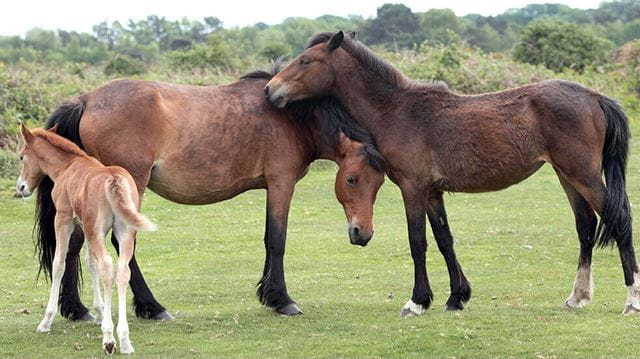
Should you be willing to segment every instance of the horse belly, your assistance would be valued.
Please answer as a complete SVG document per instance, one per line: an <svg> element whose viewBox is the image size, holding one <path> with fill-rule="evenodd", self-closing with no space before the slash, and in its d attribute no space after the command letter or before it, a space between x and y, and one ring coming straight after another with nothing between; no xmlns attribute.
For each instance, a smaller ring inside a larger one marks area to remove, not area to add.
<svg viewBox="0 0 640 359"><path fill-rule="evenodd" d="M538 161L529 166L505 168L498 169L494 168L486 168L482 171L477 172L472 175L466 173L462 173L449 177L448 181L450 188L446 189L447 191L456 192L479 193L484 192L497 191L505 189L526 179L538 170L544 163L543 161Z"/></svg>
<svg viewBox="0 0 640 359"><path fill-rule="evenodd" d="M210 204L220 202L234 197L248 190L255 189L266 188L266 182L262 174L251 177L232 180L228 178L218 178L214 176L195 176L185 172L173 173L170 175L163 174L161 170L154 168L148 187L154 192L164 198L182 204Z"/></svg>

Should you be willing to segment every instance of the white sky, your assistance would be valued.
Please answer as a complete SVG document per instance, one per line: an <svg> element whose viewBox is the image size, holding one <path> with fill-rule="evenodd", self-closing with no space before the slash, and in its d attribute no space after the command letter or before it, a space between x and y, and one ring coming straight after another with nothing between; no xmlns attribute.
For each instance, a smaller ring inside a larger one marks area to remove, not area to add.
<svg viewBox="0 0 640 359"><path fill-rule="evenodd" d="M352 14L362 15L366 18L374 16L378 7L387 2L403 3L416 12L422 12L434 8L451 8L458 16L473 13L485 15L497 15L509 8L521 7L527 4L549 2L565 4L577 8L596 8L602 0L477 0L473 1L463 0L314 0L261 0L257 1L237 0L218 1L196 0L103 0L97 1L83 0L4 0L0 8L0 35L22 35L31 28L58 29L92 32L92 26L102 21L120 20L125 26L129 19L140 19L152 14L176 20L185 16L190 19L201 19L205 16L214 16L220 18L226 27L251 25L261 21L270 24L280 23L285 17L298 16L313 18L326 14L345 16Z"/></svg>

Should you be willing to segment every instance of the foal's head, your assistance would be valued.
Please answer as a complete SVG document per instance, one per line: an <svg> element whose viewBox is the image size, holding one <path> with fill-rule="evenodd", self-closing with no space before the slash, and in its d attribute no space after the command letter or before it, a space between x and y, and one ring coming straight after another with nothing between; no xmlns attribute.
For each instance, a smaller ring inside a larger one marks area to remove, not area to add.
<svg viewBox="0 0 640 359"><path fill-rule="evenodd" d="M335 184L335 190L338 201L342 204L349 223L349 235L351 243L356 245L365 246L373 235L373 207L377 193L384 181L384 174L382 160L374 149L367 147L371 145L351 140L340 132L339 158L338 160L339 168Z"/></svg>
<svg viewBox="0 0 640 359"><path fill-rule="evenodd" d="M41 157L35 152L34 147L37 136L25 126L21 122L20 129L23 142L23 146L19 153L21 164L21 169L20 176L17 181L17 191L16 195L23 197L27 197L31 195L33 190L37 187L42 179L46 176L41 167ZM55 132L58 126L56 125L48 131ZM34 131L43 131L45 130L37 129Z"/></svg>

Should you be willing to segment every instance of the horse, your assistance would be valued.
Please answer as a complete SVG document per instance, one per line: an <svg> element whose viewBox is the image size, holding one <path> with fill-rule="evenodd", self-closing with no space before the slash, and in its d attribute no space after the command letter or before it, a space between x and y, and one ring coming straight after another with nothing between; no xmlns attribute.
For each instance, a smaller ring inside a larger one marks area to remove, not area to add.
<svg viewBox="0 0 640 359"><path fill-rule="evenodd" d="M124 168L117 166L106 167L94 158L89 156L74 143L56 134L57 125L47 131L38 128L31 131L21 123L20 130L24 145L20 151L21 169L16 188L21 197L29 197L45 175L55 183L52 194L56 210L55 227L57 243L53 261L51 291L44 318L36 329L40 333L49 332L58 307L59 291L71 235L76 222L80 224L87 235L87 261L92 280L95 298L101 305L96 310L103 333L103 350L110 355L116 350L111 313L111 300L113 263L103 241L108 231L112 229L119 241L120 253L117 267L116 282L118 293L119 320L117 329L121 353L128 354L134 351L130 341L126 310L126 287L130 277L129 262L133 254L135 230L155 230L155 225L147 218L138 212L138 194L134 180ZM100 293L99 275L102 279L104 288L104 301Z"/></svg>
<svg viewBox="0 0 640 359"><path fill-rule="evenodd" d="M132 174L140 200L146 187L164 198L178 203L196 205L220 202L252 189L267 189L266 224L264 240L266 254L264 269L256 291L261 303L281 314L290 315L302 314L301 310L288 294L285 283L283 263L289 207L296 182L303 177L314 160L325 159L337 162L339 169L336 176L335 189L349 222L348 232L351 243L364 246L373 236L373 206L377 192L384 180L384 159L380 156L370 135L350 119L349 115L330 99L309 102L283 110L274 109L264 98L262 90L277 68L271 72L255 71L230 84L219 86L191 86L150 81L116 80L62 104L47 120L45 129L58 124L58 134L69 139L104 164L121 166ZM77 227L72 236L62 285L60 310L62 315L73 320L93 320L92 314L81 302L78 293L78 256L84 233ZM36 232L41 271L50 275L56 240L53 229L55 209L51 200L51 181L45 177L38 187ZM145 282L134 255L130 263L135 312L138 317L163 320L172 318L161 304L156 300ZM117 234L111 239L118 251Z"/></svg>
<svg viewBox="0 0 640 359"><path fill-rule="evenodd" d="M622 313L628 314L640 311L640 276L632 242L631 210L625 187L625 175L629 137L628 120L622 109L614 100L578 84L559 80L548 80L498 92L467 96L454 93L443 83L425 83L412 80L353 38L340 33L320 33L312 37L306 49L267 83L264 92L270 103L279 108L296 101L330 95L338 99L357 122L371 132L388 166L388 177L400 188L405 208L415 276L412 296L400 312L403 317L419 315L431 304L433 296L426 271L425 212L439 249L445 259L450 279L451 294L446 303L447 310L461 310L471 295L471 287L456 257L443 200L443 192L467 192L472 193L501 190L524 180L546 163L552 165L567 196L574 214L580 245L578 268L573 290L565 303L568 308L584 307L592 298L591 258L594 245L605 246L616 242L629 295Z"/></svg>

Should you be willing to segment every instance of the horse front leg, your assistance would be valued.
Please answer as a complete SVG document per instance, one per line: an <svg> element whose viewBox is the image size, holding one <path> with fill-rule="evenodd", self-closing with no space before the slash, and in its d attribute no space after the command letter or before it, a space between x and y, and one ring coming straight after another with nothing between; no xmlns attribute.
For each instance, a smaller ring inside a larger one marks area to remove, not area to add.
<svg viewBox="0 0 640 359"><path fill-rule="evenodd" d="M302 314L301 310L289 296L286 287L283 261L285 250L286 237L288 217L295 181L279 181L269 185L267 192L267 206L265 244L267 255L262 279L258 283L257 294L261 303L284 315L295 315Z"/></svg>
<svg viewBox="0 0 640 359"><path fill-rule="evenodd" d="M448 223L442 192L431 193L428 198L427 205L427 215L435 238L439 249L445 260L450 278L450 296L446 304L446 310L462 310L464 306L463 303L467 302L471 296L471 288L456 257L453 239Z"/></svg>
<svg viewBox="0 0 640 359"><path fill-rule="evenodd" d="M400 315L405 318L422 314L429 306L432 300L433 296L428 279L426 267L426 252L427 248L426 235L426 226L424 202L423 194L411 188L402 187L401 190L404 202L407 220L410 248L414 266L414 285L412 297L405 305L402 310Z"/></svg>

